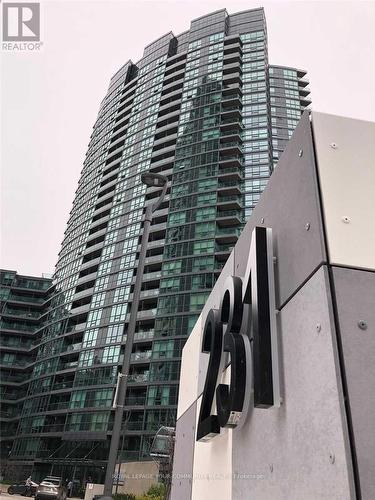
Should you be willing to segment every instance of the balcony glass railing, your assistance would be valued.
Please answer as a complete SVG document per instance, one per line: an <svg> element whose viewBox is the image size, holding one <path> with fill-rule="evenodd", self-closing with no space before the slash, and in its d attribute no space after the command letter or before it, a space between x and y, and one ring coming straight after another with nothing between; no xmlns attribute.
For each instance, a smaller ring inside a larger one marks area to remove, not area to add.
<svg viewBox="0 0 375 500"><path fill-rule="evenodd" d="M222 102L234 100L232 99L241 99L242 97L240 93L234 93L232 94L228 94L222 97Z"/></svg>
<svg viewBox="0 0 375 500"><path fill-rule="evenodd" d="M222 211L217 211L217 218L236 217L241 221L245 220L244 219L242 212L238 210L224 210Z"/></svg>
<svg viewBox="0 0 375 500"><path fill-rule="evenodd" d="M238 136L242 137L243 133L241 129L242 129L242 127L238 127L229 130L221 131L221 137L229 136L234 135L240 135Z"/></svg>
<svg viewBox="0 0 375 500"><path fill-rule="evenodd" d="M37 330L41 326L32 325L24 323L12 322L8 322L2 321L0 324L0 329L9 330L13 330L24 331L33 332Z"/></svg>
<svg viewBox="0 0 375 500"><path fill-rule="evenodd" d="M134 339L137 340L143 340L152 339L154 336L154 330L152 329L149 330L139 331L135 333Z"/></svg>
<svg viewBox="0 0 375 500"><path fill-rule="evenodd" d="M225 182L221 181L219 181L218 186L219 189L223 189L228 187L232 187L235 186L240 188L241 187L241 183L237 180L234 180L230 181L226 180Z"/></svg>
<svg viewBox="0 0 375 500"><path fill-rule="evenodd" d="M141 406L145 404L146 399L146 395L141 395L143 396L130 396L126 398L125 402L125 406Z"/></svg>
<svg viewBox="0 0 375 500"><path fill-rule="evenodd" d="M31 340L21 341L22 340L7 337L3 337L1 338L0 339L0 346L9 347L19 348L24 349L29 349L33 346L33 342Z"/></svg>
<svg viewBox="0 0 375 500"><path fill-rule="evenodd" d="M136 352L131 354L131 361L133 361L146 360L151 358L152 351L150 350L151 351Z"/></svg>
<svg viewBox="0 0 375 500"><path fill-rule="evenodd" d="M231 252L234 247L233 245L222 245L216 244L215 247L215 251L218 252Z"/></svg>
<svg viewBox="0 0 375 500"><path fill-rule="evenodd" d="M229 202L238 202L241 206L243 202L243 197L234 195L229 195L227 196L222 196L218 197L218 203Z"/></svg>
<svg viewBox="0 0 375 500"><path fill-rule="evenodd" d="M137 383L147 382L149 378L149 372L147 371L148 372L131 374L128 377L128 382Z"/></svg>
<svg viewBox="0 0 375 500"><path fill-rule="evenodd" d="M24 296L11 294L8 299L10 301L18 302L22 302L33 303L33 304L38 303L36 304L41 304L45 302L45 299L40 297Z"/></svg>
<svg viewBox="0 0 375 500"><path fill-rule="evenodd" d="M241 142L237 141L229 141L227 142L221 142L220 145L220 149L226 148L229 147L237 147L243 150L243 145Z"/></svg>
<svg viewBox="0 0 375 500"><path fill-rule="evenodd" d="M1 381L3 382L16 383L21 383L29 380L29 375L23 374L12 374L2 373L1 376Z"/></svg>
<svg viewBox="0 0 375 500"><path fill-rule="evenodd" d="M23 367L31 363L32 361L29 359L17 359L9 360L6 358L0 358L0 365L8 366Z"/></svg>
<svg viewBox="0 0 375 500"><path fill-rule="evenodd" d="M54 411L63 409L67 409L69 406L69 401L62 401L58 402L49 404L47 412L48 411Z"/></svg>
<svg viewBox="0 0 375 500"><path fill-rule="evenodd" d="M46 290L51 287L51 283L49 282L37 281L22 279L16 279L15 283L12 283L14 287L31 289L38 290Z"/></svg>
<svg viewBox="0 0 375 500"><path fill-rule="evenodd" d="M7 307L3 309L3 314L6 314L14 316L26 318L39 319L41 315L41 313L36 311L24 311L17 309Z"/></svg>
<svg viewBox="0 0 375 500"><path fill-rule="evenodd" d="M219 169L218 175L220 175L230 173L238 173L241 177L242 179L242 173L238 168L237 166L226 166L228 167L223 167Z"/></svg>
<svg viewBox="0 0 375 500"><path fill-rule="evenodd" d="M241 233L241 229L237 227L228 227L230 228L222 227L223 228L219 227L216 230L216 235L232 235L239 236Z"/></svg>
<svg viewBox="0 0 375 500"><path fill-rule="evenodd" d="M52 389L53 390L55 390L68 389L73 387L73 381L65 381L67 382L63 382L55 383Z"/></svg>

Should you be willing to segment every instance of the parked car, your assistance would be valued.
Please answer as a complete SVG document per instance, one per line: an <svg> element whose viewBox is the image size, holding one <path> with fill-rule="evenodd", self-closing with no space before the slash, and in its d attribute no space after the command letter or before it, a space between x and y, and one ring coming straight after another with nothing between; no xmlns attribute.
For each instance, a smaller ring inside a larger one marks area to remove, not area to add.
<svg viewBox="0 0 375 500"><path fill-rule="evenodd" d="M61 477L47 476L39 485L36 491L35 496L35 500L66 500L67 496L67 489Z"/></svg>
<svg viewBox="0 0 375 500"><path fill-rule="evenodd" d="M16 483L9 486L7 492L11 495L16 494L24 496L28 496L30 497L35 495L38 485L37 483L32 482L30 487L26 485L26 481L21 481L23 482Z"/></svg>

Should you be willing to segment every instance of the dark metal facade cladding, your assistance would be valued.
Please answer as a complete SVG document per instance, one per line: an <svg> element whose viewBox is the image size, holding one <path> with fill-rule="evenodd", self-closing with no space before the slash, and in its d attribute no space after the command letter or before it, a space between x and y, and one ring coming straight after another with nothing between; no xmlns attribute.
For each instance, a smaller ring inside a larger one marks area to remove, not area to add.
<svg viewBox="0 0 375 500"><path fill-rule="evenodd" d="M183 345L243 227L269 178L279 154L308 101L303 71L268 66L266 25L263 8L230 15L224 9L192 21L190 30L176 36L171 31L146 47L142 59L135 64L129 60L113 77L94 126L54 275L55 291L40 331L37 354L10 459L15 464L30 463L39 476L52 471L98 482L103 479L112 421L111 408L114 390L125 344L145 206L158 196L158 188L147 188L140 181L141 173L148 170L168 176L169 186L165 201L154 214L146 260L126 404L125 436L120 455L123 460L147 460L151 440L160 425L174 426L175 421L181 353Z"/></svg>

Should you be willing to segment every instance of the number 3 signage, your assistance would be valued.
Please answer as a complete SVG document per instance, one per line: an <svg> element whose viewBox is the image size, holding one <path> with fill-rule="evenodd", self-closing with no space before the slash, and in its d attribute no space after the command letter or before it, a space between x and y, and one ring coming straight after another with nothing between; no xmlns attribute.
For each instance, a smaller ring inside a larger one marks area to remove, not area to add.
<svg viewBox="0 0 375 500"><path fill-rule="evenodd" d="M244 277L229 276L224 284L219 309L211 309L207 315L203 330L202 353L209 353L209 361L197 428L197 441L207 441L219 434L221 427L240 428L246 420L250 407L267 408L280 405L279 377L274 278L274 265L272 235L272 229L263 227L255 227L252 234L250 249ZM230 379L228 384L220 382L223 371L230 361Z"/></svg>

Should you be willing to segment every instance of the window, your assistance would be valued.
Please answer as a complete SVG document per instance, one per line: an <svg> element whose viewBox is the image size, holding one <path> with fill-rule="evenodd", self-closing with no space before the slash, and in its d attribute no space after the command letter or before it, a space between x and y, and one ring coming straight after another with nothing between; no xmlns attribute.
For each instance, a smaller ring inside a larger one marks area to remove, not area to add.
<svg viewBox="0 0 375 500"><path fill-rule="evenodd" d="M197 257L193 259L192 270L192 272L205 271L213 270L214 268L214 256L208 256L206 257Z"/></svg>
<svg viewBox="0 0 375 500"><path fill-rule="evenodd" d="M170 340L166 341L158 341L154 342L153 349L152 357L155 358L164 358L173 357L174 353L174 340Z"/></svg>
<svg viewBox="0 0 375 500"><path fill-rule="evenodd" d="M108 328L106 340L107 343L117 343L122 342L124 326L121 324L117 324L115 325L110 325Z"/></svg>
<svg viewBox="0 0 375 500"><path fill-rule="evenodd" d="M196 254L201 254L214 252L214 241L212 240L207 240L205 241L195 241L193 244L193 253Z"/></svg>
<svg viewBox="0 0 375 500"><path fill-rule="evenodd" d="M182 211L184 212L174 212L169 215L169 225L177 225L184 224L186 221L186 212Z"/></svg>
<svg viewBox="0 0 375 500"><path fill-rule="evenodd" d="M139 197L137 198L133 198L131 201L130 205L130 209L132 210L139 207L143 206L144 202L143 201L143 197Z"/></svg>
<svg viewBox="0 0 375 500"><path fill-rule="evenodd" d="M137 224L132 224L127 226L125 232L125 237L127 237L135 235L140 233L140 223L135 223Z"/></svg>
<svg viewBox="0 0 375 500"><path fill-rule="evenodd" d="M160 285L160 289L164 291L178 291L180 290L181 282L180 278L171 278L167 279L161 280Z"/></svg>
<svg viewBox="0 0 375 500"><path fill-rule="evenodd" d="M192 51L201 47L201 41L200 39L189 43L188 47L188 51Z"/></svg>
<svg viewBox="0 0 375 500"><path fill-rule="evenodd" d="M116 305L112 307L110 317L110 322L122 321L125 320L126 315L127 311L127 304L123 304L119 305Z"/></svg>
<svg viewBox="0 0 375 500"><path fill-rule="evenodd" d="M191 294L190 299L190 309L193 311L199 311L202 309L206 302L210 293L211 292L206 292L208 293L196 294Z"/></svg>
<svg viewBox="0 0 375 500"><path fill-rule="evenodd" d="M113 244L114 245L105 246L102 251L101 258L101 260L105 260L109 259L113 256L115 249L115 245Z"/></svg>
<svg viewBox="0 0 375 500"><path fill-rule="evenodd" d="M216 204L217 197L217 193L216 192L212 192L212 193L199 194L197 198L197 204L199 205L212 204Z"/></svg>
<svg viewBox="0 0 375 500"><path fill-rule="evenodd" d="M119 227L121 219L121 217L117 217L117 218L110 219L108 223L107 228L109 230L115 229Z"/></svg>
<svg viewBox="0 0 375 500"><path fill-rule="evenodd" d="M80 353L79 362L79 366L89 366L93 364L94 355L95 351L93 350L87 350L89 351L84 351Z"/></svg>
<svg viewBox="0 0 375 500"><path fill-rule="evenodd" d="M102 307L104 303L105 299L105 292L101 292L103 293L98 293L93 295L92 297L91 304L91 308L100 307Z"/></svg>
<svg viewBox="0 0 375 500"><path fill-rule="evenodd" d="M112 265L112 261L110 260L101 263L98 268L97 275L100 276L104 275L109 273Z"/></svg>
<svg viewBox="0 0 375 500"><path fill-rule="evenodd" d="M215 219L216 213L216 207L206 207L204 208L200 208L196 209L196 218L195 216L196 221L203 221L209 219ZM216 198L216 193L215 196Z"/></svg>
<svg viewBox="0 0 375 500"><path fill-rule="evenodd" d="M120 269L128 268L129 267L133 267L135 260L135 254L129 254L122 257L122 258L120 262Z"/></svg>
<svg viewBox="0 0 375 500"><path fill-rule="evenodd" d="M181 271L182 266L182 262L181 260L177 260L175 261L169 262L165 262L163 265L163 275L174 274L179 274Z"/></svg>
<svg viewBox="0 0 375 500"><path fill-rule="evenodd" d="M223 43L215 43L217 44L210 45L209 48L209 53L217 52L218 51L222 51L223 49Z"/></svg>
<svg viewBox="0 0 375 500"><path fill-rule="evenodd" d="M115 284L120 285L127 285L131 283L133 275L133 269L128 270L124 271L123 271L118 274L117 283Z"/></svg>
<svg viewBox="0 0 375 500"><path fill-rule="evenodd" d="M123 253L125 253L132 252L136 250L138 245L138 238L132 238L124 241L123 248Z"/></svg>
<svg viewBox="0 0 375 500"><path fill-rule="evenodd" d="M240 35L242 41L245 42L257 40L262 40L264 37L264 32L262 31L255 31L257 32L253 32Z"/></svg>
<svg viewBox="0 0 375 500"><path fill-rule="evenodd" d="M69 406L71 408L82 408L85 406L86 392L87 391L77 391L72 393Z"/></svg>
<svg viewBox="0 0 375 500"><path fill-rule="evenodd" d="M120 346L115 346L113 347L106 347L104 348L102 362L105 364L115 363L118 362L120 354Z"/></svg>
<svg viewBox="0 0 375 500"><path fill-rule="evenodd" d="M216 224L215 222L214 222L210 222L206 223L200 223L195 225L195 238L215 236Z"/></svg>
<svg viewBox="0 0 375 500"><path fill-rule="evenodd" d="M105 276L105 277L98 278L95 283L95 285L94 290L97 291L103 290L107 288L109 281L109 276Z"/></svg>
<svg viewBox="0 0 375 500"><path fill-rule="evenodd" d="M130 290L130 286L125 286L127 287L120 287L115 289L115 291L113 301L115 303L119 302L123 302L127 301L129 296Z"/></svg>
<svg viewBox="0 0 375 500"><path fill-rule="evenodd" d="M84 337L82 345L83 348L88 347L94 347L96 344L98 334L99 330L97 327L96 329L92 329L88 330L85 331Z"/></svg>
<svg viewBox="0 0 375 500"><path fill-rule="evenodd" d="M128 218L128 223L138 221L142 218L143 211L141 208L140 210L136 210L132 212L129 213Z"/></svg>
<svg viewBox="0 0 375 500"><path fill-rule="evenodd" d="M112 242L116 241L118 234L118 230L117 230L110 232L106 234L105 240L105 244L114 243Z"/></svg>
<svg viewBox="0 0 375 500"><path fill-rule="evenodd" d="M99 310L94 310L89 312L86 324L87 327L99 326L102 314L102 309L97 309Z"/></svg>
<svg viewBox="0 0 375 500"><path fill-rule="evenodd" d="M224 32L220 32L209 36L209 43L211 44L216 42L221 41L224 39Z"/></svg>

